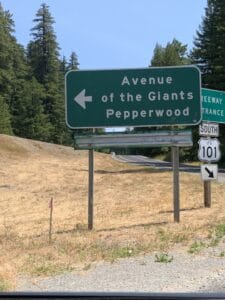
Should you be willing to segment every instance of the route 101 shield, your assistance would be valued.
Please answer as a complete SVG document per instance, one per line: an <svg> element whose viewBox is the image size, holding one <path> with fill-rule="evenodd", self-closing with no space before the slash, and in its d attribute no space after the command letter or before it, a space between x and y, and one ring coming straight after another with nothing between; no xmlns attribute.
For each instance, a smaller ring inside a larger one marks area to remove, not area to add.
<svg viewBox="0 0 225 300"><path fill-rule="evenodd" d="M198 141L199 145L198 157L200 161L209 162L215 162L220 160L221 154L219 147L220 143L218 139L214 138L200 138L199 143Z"/></svg>

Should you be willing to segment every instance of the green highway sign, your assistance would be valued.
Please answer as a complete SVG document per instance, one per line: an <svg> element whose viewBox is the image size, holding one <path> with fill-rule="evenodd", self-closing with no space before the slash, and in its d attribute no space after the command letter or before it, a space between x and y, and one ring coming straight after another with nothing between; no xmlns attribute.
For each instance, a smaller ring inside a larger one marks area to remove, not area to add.
<svg viewBox="0 0 225 300"><path fill-rule="evenodd" d="M204 121L220 123L225 123L225 92L224 92L217 90L208 89L202 88L202 120Z"/></svg>
<svg viewBox="0 0 225 300"><path fill-rule="evenodd" d="M65 79L66 122L69 128L73 129L80 128L129 127L148 126L175 125L193 125L198 124L201 120L201 86L200 73L199 69L194 66L181 66L177 67L150 68L140 69L97 70L79 71L70 71L66 74Z"/></svg>

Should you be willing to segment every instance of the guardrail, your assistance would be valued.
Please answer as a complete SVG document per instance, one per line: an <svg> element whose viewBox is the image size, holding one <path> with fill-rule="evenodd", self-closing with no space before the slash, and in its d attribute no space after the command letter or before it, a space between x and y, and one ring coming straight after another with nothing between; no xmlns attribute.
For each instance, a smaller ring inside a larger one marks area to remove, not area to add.
<svg viewBox="0 0 225 300"><path fill-rule="evenodd" d="M190 147L193 145L192 138L192 131L156 131L156 132L136 134L116 134L94 135L89 135L75 136L75 149L94 149L110 147L137 147L135 146L142 147L159 147L163 146Z"/></svg>

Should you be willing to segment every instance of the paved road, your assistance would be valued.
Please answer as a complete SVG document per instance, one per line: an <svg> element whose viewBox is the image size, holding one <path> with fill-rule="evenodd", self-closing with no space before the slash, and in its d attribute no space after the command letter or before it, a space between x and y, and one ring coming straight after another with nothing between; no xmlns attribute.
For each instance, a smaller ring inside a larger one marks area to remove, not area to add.
<svg viewBox="0 0 225 300"><path fill-rule="evenodd" d="M164 170L172 170L172 163L156 159L152 159L144 156L138 155L116 155L115 158L120 161L132 164L135 164L145 166L149 166L157 169ZM198 166L194 166L180 163L180 171L189 172L199 173L200 171L200 167Z"/></svg>
<svg viewBox="0 0 225 300"><path fill-rule="evenodd" d="M122 162L138 165L144 166L148 166L156 169L163 170L172 170L172 163L156 159L152 159L141 155L113 155L113 158ZM178 169L182 172L186 172L200 174L200 167L182 163L181 162ZM225 181L225 169L219 169L218 181Z"/></svg>

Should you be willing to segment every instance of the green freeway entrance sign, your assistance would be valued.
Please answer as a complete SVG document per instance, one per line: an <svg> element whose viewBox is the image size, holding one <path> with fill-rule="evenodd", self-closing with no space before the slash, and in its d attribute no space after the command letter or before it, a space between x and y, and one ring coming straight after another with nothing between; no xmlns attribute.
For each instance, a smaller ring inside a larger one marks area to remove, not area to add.
<svg viewBox="0 0 225 300"><path fill-rule="evenodd" d="M191 125L198 124L201 120L201 92L200 73L199 69L193 66L184 66L180 67L151 68L141 69L98 70L90 71L70 71L66 74L65 81L66 115L67 126L73 129L80 128L119 127L155 126L166 125Z"/></svg>
<svg viewBox="0 0 225 300"><path fill-rule="evenodd" d="M202 88L202 120L204 121L220 123L225 123L225 92L220 91L216 90Z"/></svg>

